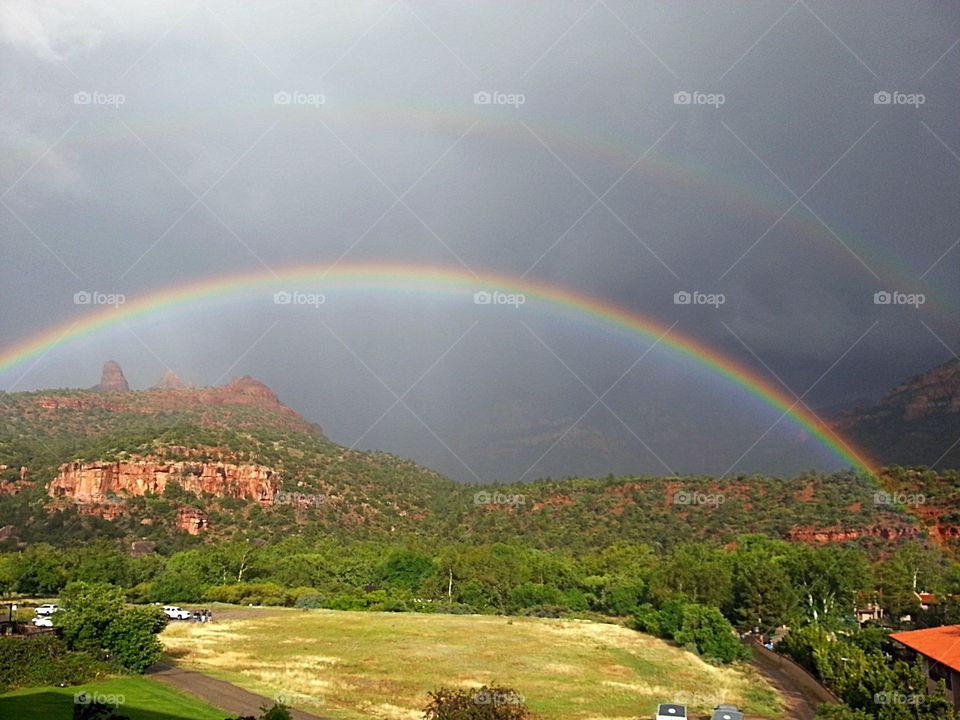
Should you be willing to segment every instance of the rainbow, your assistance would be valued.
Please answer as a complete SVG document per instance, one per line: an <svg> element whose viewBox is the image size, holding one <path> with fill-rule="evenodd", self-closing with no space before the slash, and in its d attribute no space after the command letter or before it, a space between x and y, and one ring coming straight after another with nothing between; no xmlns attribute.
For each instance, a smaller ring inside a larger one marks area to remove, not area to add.
<svg viewBox="0 0 960 720"><path fill-rule="evenodd" d="M727 380L795 422L855 469L874 476L877 467L863 452L833 430L794 397L753 370L688 335L676 331L650 317L626 309L598 297L586 295L566 288L530 279L489 273L476 274L463 268L379 263L343 263L331 265L302 265L283 269L251 271L197 280L150 293L115 307L106 307L24 339L0 351L0 372L5 372L29 360L41 357L57 346L127 322L140 320L164 311L174 311L248 294L280 291L321 292L329 298L338 289L344 292L402 292L414 294L447 294L468 301L477 290L521 294L554 313L647 340L655 340Z"/></svg>
<svg viewBox="0 0 960 720"><path fill-rule="evenodd" d="M922 289L927 297L926 312L934 312L946 325L957 326L955 302L930 281L919 281L918 272L905 267L904 261L875 241L868 241L831 221L837 232L836 237L801 208L793 211L778 223L808 237L824 240L840 260L861 272L879 273L881 287ZM530 140L527 129L516 120L485 112L472 105L451 106L380 104L348 97L331 98L324 112L348 118L352 123L442 129L456 136L476 122L476 131L514 142ZM665 183L694 187L738 208L749 215L773 224L792 205L790 198L747 183L681 156L668 154L665 148L659 147L638 165L637 170ZM554 117L524 116L524 123L552 147L586 155L626 169L646 150L647 143L591 128L561 123ZM177 115L171 121L155 115L127 114L127 123L149 143L164 136L173 128L206 122L220 123L223 111L218 107L215 111ZM79 142L100 148L109 145L141 147L134 136L117 131L108 114L101 114L103 119L77 128L73 134ZM277 109L265 96L263 104L235 108L236 112L256 117L266 125L277 117Z"/></svg>

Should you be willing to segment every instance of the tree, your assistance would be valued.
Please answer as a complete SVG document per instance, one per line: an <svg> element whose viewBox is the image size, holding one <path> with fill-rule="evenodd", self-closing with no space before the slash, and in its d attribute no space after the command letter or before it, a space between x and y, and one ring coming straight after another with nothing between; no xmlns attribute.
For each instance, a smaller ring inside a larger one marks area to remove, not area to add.
<svg viewBox="0 0 960 720"><path fill-rule="evenodd" d="M694 646L700 655L724 663L745 659L748 655L747 649L742 645L730 624L717 608L696 604L689 604L683 607L681 627L674 635L674 641L683 646Z"/></svg>
<svg viewBox="0 0 960 720"><path fill-rule="evenodd" d="M418 589L422 581L433 572L434 566L431 558L424 554L407 549L395 549L387 558L383 566L382 575L385 583L411 591Z"/></svg>
<svg viewBox="0 0 960 720"><path fill-rule="evenodd" d="M110 649L114 660L126 669L136 673L143 673L149 667L161 659L163 647L156 635L166 626L166 617L159 608L151 606L142 606L125 610L112 622L106 627L102 640L105 646Z"/></svg>
<svg viewBox="0 0 960 720"><path fill-rule="evenodd" d="M807 621L816 624L834 625L846 614L851 612L858 592L868 589L871 584L871 569L863 553L857 550L829 546L823 547L813 547L806 545L795 545L786 559L785 568L800 597L800 605Z"/></svg>
<svg viewBox="0 0 960 720"><path fill-rule="evenodd" d="M678 596L690 602L699 603L725 609L731 607L733 580L731 554L718 547L702 544L684 544L674 549L652 575L650 581L650 594L661 601Z"/></svg>
<svg viewBox="0 0 960 720"><path fill-rule="evenodd" d="M67 575L63 565L63 560L61 551L46 543L39 543L30 546L16 557L14 572L16 576L15 588L17 592L33 595L48 595L55 594L66 583Z"/></svg>
<svg viewBox="0 0 960 720"><path fill-rule="evenodd" d="M158 607L125 607L122 589L108 584L75 582L66 586L60 596L60 610L54 614L54 623L63 629L63 637L70 649L86 651L96 656L104 655L128 670L141 673L160 658L162 646L156 636L166 626L166 618Z"/></svg>
<svg viewBox="0 0 960 720"><path fill-rule="evenodd" d="M734 614L739 626L745 628L759 626L763 630L770 630L786 623L797 610L797 596L785 567L789 547L784 543L754 536L741 537L733 561L733 598Z"/></svg>

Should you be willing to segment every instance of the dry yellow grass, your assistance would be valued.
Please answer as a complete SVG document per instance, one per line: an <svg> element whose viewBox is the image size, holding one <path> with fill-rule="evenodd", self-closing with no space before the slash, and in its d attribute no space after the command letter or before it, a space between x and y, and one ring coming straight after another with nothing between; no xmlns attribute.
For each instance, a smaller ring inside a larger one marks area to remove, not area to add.
<svg viewBox="0 0 960 720"><path fill-rule="evenodd" d="M354 612L281 610L277 609L209 624L170 624L161 639L179 664L210 673L269 696L284 692L295 704L335 719L419 720L429 691L444 685L469 688L491 683L507 685L523 695L528 705L546 720L620 720L651 717L657 702L682 701L698 712L724 701L744 706L751 718L780 718L779 703L774 690L748 668L715 667L678 648L621 626L573 620Z"/></svg>

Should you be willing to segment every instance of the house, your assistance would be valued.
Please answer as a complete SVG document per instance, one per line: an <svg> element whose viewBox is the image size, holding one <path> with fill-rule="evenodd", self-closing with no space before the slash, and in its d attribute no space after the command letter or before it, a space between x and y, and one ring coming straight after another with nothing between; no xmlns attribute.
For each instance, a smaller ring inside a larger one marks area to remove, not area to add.
<svg viewBox="0 0 960 720"><path fill-rule="evenodd" d="M919 592L915 591L914 594L918 600L922 610L926 611L930 609L930 606L938 603L938 599L934 594L925 592Z"/></svg>
<svg viewBox="0 0 960 720"><path fill-rule="evenodd" d="M861 626L870 621L877 622L881 621L885 615L885 609L880 605L878 596L874 593L869 594L859 593L857 596L854 607L854 613L857 623Z"/></svg>
<svg viewBox="0 0 960 720"><path fill-rule="evenodd" d="M928 680L928 692L934 691L938 682L942 680L945 684L947 696L956 708L960 709L960 624L890 634L890 638L916 653L921 658L924 672Z"/></svg>

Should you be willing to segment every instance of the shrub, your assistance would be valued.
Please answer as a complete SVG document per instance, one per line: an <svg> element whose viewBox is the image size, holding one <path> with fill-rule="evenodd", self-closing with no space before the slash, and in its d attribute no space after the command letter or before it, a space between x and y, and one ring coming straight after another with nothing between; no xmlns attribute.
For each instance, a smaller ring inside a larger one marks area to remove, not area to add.
<svg viewBox="0 0 960 720"><path fill-rule="evenodd" d="M166 625L167 620L160 609L155 607L126 608L121 590L109 584L76 582L67 586L60 597L61 610L54 614L54 624L63 628L64 639L69 649L89 652L94 655L106 654L125 669L140 673L160 658L162 647L156 636Z"/></svg>
<svg viewBox="0 0 960 720"><path fill-rule="evenodd" d="M815 720L873 720L873 716L859 710L852 709L845 705L829 704L823 704L818 707Z"/></svg>
<svg viewBox="0 0 960 720"><path fill-rule="evenodd" d="M62 684L79 684L107 674L110 669L108 665L83 652L70 652L62 640L52 635L44 635L36 637L0 637L0 692L14 688Z"/></svg>
<svg viewBox="0 0 960 720"><path fill-rule="evenodd" d="M75 702L73 706L73 720L131 720L128 716L118 714L116 707L99 702L81 703Z"/></svg>
<svg viewBox="0 0 960 720"><path fill-rule="evenodd" d="M270 582L249 582L211 586L203 593L203 599L208 602L217 602L246 605L283 606L291 605L293 598L289 592L276 583Z"/></svg>
<svg viewBox="0 0 960 720"><path fill-rule="evenodd" d="M445 688L429 693L431 700L424 710L424 720L532 720L534 717L524 703L522 697L509 688L494 686L484 686L477 690L451 689Z"/></svg>
<svg viewBox="0 0 960 720"><path fill-rule="evenodd" d="M325 607L325 597L319 593L313 591L311 592L306 592L297 596L294 606L298 608L316 609Z"/></svg>

